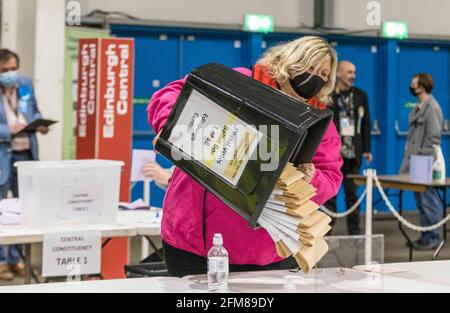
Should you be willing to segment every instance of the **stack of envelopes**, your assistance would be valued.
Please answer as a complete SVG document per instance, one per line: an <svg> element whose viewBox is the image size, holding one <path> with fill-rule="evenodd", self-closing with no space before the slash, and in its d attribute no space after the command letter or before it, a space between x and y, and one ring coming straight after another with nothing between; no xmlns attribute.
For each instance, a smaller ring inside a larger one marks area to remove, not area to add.
<svg viewBox="0 0 450 313"><path fill-rule="evenodd" d="M324 256L328 251L328 246L323 237L331 230L330 224L332 219L327 215L319 211L319 205L310 200L316 196L318 190L304 180L304 174L296 168L293 164L289 163L279 179L270 199L267 204L258 222L262 227L266 229L276 243L277 252L281 257L286 258L292 256L295 258L302 271L309 272Z"/></svg>

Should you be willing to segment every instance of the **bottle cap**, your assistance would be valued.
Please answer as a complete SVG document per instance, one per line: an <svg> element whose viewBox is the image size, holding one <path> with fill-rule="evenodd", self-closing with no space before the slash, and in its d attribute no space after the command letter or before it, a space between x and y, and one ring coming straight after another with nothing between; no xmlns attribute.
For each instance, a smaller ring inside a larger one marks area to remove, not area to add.
<svg viewBox="0 0 450 313"><path fill-rule="evenodd" d="M216 245L223 245L223 238L221 234L216 234L214 235L213 244Z"/></svg>

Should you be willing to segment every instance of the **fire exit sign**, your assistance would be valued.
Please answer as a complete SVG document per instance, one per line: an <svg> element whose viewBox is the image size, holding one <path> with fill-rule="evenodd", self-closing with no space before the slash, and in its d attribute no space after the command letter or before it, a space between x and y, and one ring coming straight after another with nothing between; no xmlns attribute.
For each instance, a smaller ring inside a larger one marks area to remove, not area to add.
<svg viewBox="0 0 450 313"><path fill-rule="evenodd" d="M256 32L269 33L274 31L274 20L273 16L267 15L247 14L245 16L244 29L245 31Z"/></svg>

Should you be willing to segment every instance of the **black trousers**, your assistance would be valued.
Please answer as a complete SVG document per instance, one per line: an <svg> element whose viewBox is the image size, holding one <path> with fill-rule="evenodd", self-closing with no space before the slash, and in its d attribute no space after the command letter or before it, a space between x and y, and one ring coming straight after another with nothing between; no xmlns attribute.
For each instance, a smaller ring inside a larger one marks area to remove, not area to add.
<svg viewBox="0 0 450 313"><path fill-rule="evenodd" d="M345 193L346 206L348 210L350 208L357 202L358 198L357 193L358 187L355 185L354 180L346 178L348 175L353 174L358 175L360 172L360 164L354 159L344 159L344 163L341 170L344 176L344 180L343 184ZM347 217L347 226L349 235L361 235L360 216L360 208L359 208ZM337 212L337 197L334 197L327 202L325 206L332 211ZM332 226L334 226L337 220L333 219Z"/></svg>
<svg viewBox="0 0 450 313"><path fill-rule="evenodd" d="M203 275L207 274L207 260L204 258L176 248L163 241L163 246L167 268L170 276L177 277L182 277L190 275ZM283 261L266 266L248 265L230 265L230 272L249 272L258 271L281 270L285 270L296 269L298 266L293 257L291 257Z"/></svg>

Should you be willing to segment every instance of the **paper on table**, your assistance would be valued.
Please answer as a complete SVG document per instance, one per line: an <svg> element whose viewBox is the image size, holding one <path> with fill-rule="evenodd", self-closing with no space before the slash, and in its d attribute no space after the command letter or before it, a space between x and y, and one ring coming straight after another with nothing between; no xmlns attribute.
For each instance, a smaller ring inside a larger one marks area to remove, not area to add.
<svg viewBox="0 0 450 313"><path fill-rule="evenodd" d="M22 222L22 218L21 214L13 212L3 212L1 213L0 214L0 224L3 225L20 225Z"/></svg>
<svg viewBox="0 0 450 313"><path fill-rule="evenodd" d="M123 202L119 203L119 208L122 210L150 210L150 207L141 199L139 199L131 203L127 203Z"/></svg>
<svg viewBox="0 0 450 313"><path fill-rule="evenodd" d="M4 199L0 201L0 224L7 225L16 225L21 224L22 220L22 212L19 199L12 198L10 199Z"/></svg>
<svg viewBox="0 0 450 313"><path fill-rule="evenodd" d="M132 164L131 181L134 182L145 181L146 179L144 175L142 174L142 170L143 166L147 163L155 163L156 161L156 155L154 151L148 150L144 150L134 149L132 155Z"/></svg>
<svg viewBox="0 0 450 313"><path fill-rule="evenodd" d="M412 155L410 158L410 180L415 183L420 183L431 184L433 180L433 166L434 156Z"/></svg>
<svg viewBox="0 0 450 313"><path fill-rule="evenodd" d="M21 214L22 212L19 199L15 198L7 198L9 199L4 199L0 201L0 212L12 212Z"/></svg>
<svg viewBox="0 0 450 313"><path fill-rule="evenodd" d="M367 272L376 273L387 275L410 272L409 271L409 270L397 268L381 264L374 264L372 265L366 265L356 266L352 269L359 271Z"/></svg>

